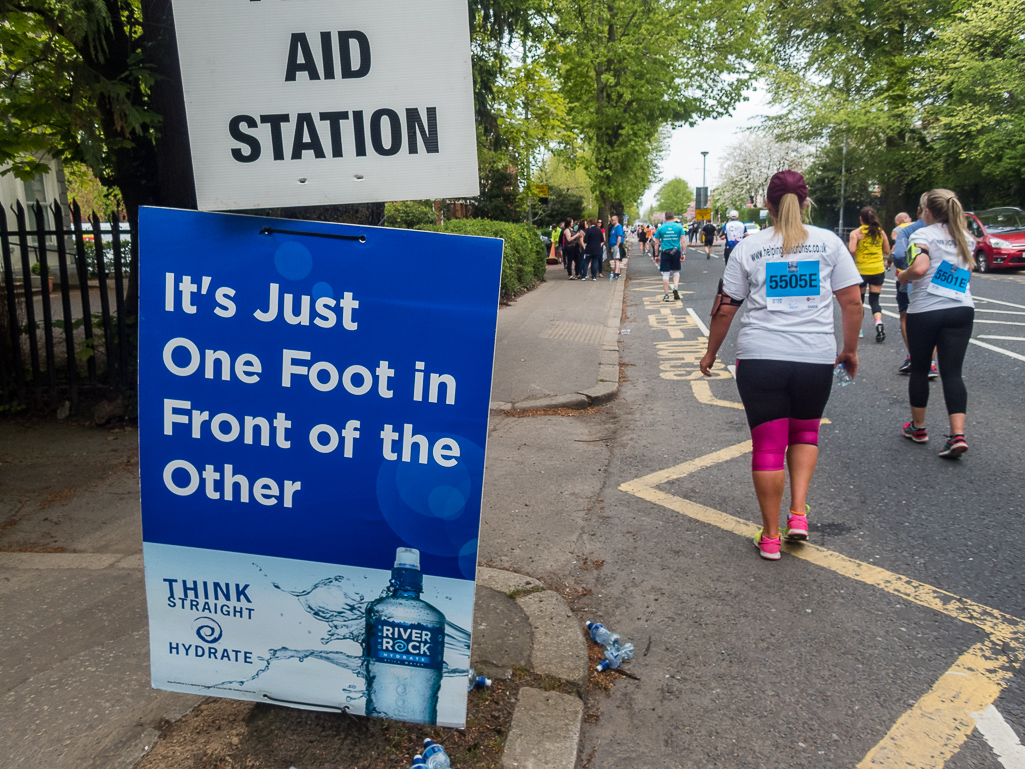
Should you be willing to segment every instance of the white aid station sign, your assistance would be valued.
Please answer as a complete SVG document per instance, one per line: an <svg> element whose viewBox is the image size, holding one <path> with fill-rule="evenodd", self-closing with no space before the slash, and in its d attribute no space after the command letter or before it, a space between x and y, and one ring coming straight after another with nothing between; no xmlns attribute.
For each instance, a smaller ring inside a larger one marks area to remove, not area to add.
<svg viewBox="0 0 1025 769"><path fill-rule="evenodd" d="M202 211L472 196L479 193L467 0L216 0L173 0L198 204Z"/></svg>

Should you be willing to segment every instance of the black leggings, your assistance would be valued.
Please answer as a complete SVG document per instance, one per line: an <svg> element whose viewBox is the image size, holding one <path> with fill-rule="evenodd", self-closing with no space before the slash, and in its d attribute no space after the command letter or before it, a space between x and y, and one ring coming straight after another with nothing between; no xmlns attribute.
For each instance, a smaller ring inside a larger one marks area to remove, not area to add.
<svg viewBox="0 0 1025 769"><path fill-rule="evenodd" d="M870 309L873 314L881 314L880 293L871 292L868 288L867 284L863 283L860 288L862 304L864 304L865 295L867 290L869 295L869 301Z"/></svg>
<svg viewBox="0 0 1025 769"><path fill-rule="evenodd" d="M749 424L752 429L764 423L781 419L816 420L821 418L831 393L833 363L813 363L760 359L743 359L737 361L736 382Z"/></svg>
<svg viewBox="0 0 1025 769"><path fill-rule="evenodd" d="M957 307L918 313L907 313L906 326L911 363L909 385L910 405L915 408L926 408L929 396L928 376L932 359L932 349L936 349L945 402L949 415L966 413L967 393L962 377L962 365L973 327L974 309L970 307Z"/></svg>

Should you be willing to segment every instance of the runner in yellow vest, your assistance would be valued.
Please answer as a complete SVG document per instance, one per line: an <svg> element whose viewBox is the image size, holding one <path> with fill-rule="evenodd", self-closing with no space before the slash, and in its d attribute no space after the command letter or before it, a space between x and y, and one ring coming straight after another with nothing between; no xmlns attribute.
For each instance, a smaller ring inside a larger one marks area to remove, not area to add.
<svg viewBox="0 0 1025 769"><path fill-rule="evenodd" d="M877 342L883 342L885 338L880 299L885 277L886 265L884 258L890 255L890 243L882 228L875 211L872 207L867 206L860 211L861 226L850 233L849 248L862 279L860 286L861 299L863 303L867 286L869 293L869 303L873 314Z"/></svg>

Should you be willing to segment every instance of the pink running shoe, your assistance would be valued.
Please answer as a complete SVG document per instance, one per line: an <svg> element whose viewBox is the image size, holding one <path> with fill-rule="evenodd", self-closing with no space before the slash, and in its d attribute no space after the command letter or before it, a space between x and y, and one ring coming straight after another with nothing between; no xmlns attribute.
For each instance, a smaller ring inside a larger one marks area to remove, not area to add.
<svg viewBox="0 0 1025 769"><path fill-rule="evenodd" d="M761 557L770 560L779 560L781 556L781 552L782 537L771 538L763 536L763 529L760 528L754 540L754 543L758 549Z"/></svg>
<svg viewBox="0 0 1025 769"><path fill-rule="evenodd" d="M808 538L808 528L807 515L798 513L791 510L783 535L786 540L791 541L806 541ZM806 511L809 509L806 504Z"/></svg>

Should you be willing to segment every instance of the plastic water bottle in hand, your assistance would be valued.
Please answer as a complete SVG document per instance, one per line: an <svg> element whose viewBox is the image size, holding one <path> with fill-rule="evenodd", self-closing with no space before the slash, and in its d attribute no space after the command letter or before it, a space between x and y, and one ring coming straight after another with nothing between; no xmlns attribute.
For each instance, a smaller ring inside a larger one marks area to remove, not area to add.
<svg viewBox="0 0 1025 769"><path fill-rule="evenodd" d="M628 643L613 649L606 649L605 658L596 667L596 671L602 672L610 668L614 669L619 668L622 662L632 659L634 654L634 647L632 643Z"/></svg>
<svg viewBox="0 0 1025 769"><path fill-rule="evenodd" d="M451 769L451 765L450 760L442 745L434 742L428 738L424 738L424 742L423 761L429 769Z"/></svg>
<svg viewBox="0 0 1025 769"><path fill-rule="evenodd" d="M849 373L845 363L841 362L834 367L833 373L838 387L845 387L854 383L854 379Z"/></svg>
<svg viewBox="0 0 1025 769"><path fill-rule="evenodd" d="M468 691L471 691L476 688L484 688L492 686L492 680L483 676L477 676L475 671L472 667L468 671Z"/></svg>

